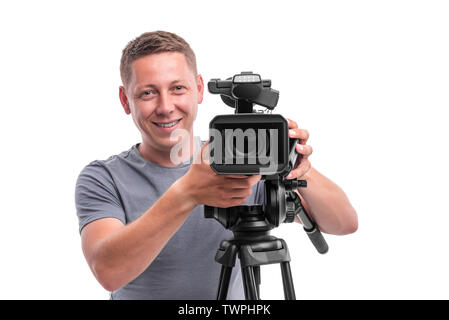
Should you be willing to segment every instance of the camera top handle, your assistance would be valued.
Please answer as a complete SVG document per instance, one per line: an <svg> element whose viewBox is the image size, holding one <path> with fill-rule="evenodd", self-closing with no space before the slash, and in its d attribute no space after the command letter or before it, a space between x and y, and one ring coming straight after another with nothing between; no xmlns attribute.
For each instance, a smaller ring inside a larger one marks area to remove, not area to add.
<svg viewBox="0 0 449 320"><path fill-rule="evenodd" d="M271 80L262 80L259 74L255 74L250 71L248 72L242 72L226 80L216 79L211 79L208 83L208 89L211 94L220 94L222 99L225 104L236 109L235 113L253 113L253 104L258 104L272 111L276 106L279 99L279 91L271 89Z"/></svg>

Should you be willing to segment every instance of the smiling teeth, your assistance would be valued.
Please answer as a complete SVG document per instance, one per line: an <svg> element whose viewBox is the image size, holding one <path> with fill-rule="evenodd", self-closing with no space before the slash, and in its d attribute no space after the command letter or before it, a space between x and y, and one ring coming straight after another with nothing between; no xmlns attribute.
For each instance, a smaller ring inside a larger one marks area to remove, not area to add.
<svg viewBox="0 0 449 320"><path fill-rule="evenodd" d="M156 125L161 127L168 128L173 126L177 124L180 120L175 120L177 121L174 121L170 123L162 124L164 123L155 123Z"/></svg>

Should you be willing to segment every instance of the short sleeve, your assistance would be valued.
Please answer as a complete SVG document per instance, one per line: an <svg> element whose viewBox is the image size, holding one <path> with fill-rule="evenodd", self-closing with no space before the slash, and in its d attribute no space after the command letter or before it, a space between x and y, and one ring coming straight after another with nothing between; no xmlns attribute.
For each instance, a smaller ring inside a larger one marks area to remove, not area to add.
<svg viewBox="0 0 449 320"><path fill-rule="evenodd" d="M75 201L77 214L79 221L79 232L81 232L84 226L93 221L102 218L117 218L125 224L126 222L125 214L121 203L120 198L111 176L104 166L96 160L85 167L81 172L77 180L75 190Z"/></svg>

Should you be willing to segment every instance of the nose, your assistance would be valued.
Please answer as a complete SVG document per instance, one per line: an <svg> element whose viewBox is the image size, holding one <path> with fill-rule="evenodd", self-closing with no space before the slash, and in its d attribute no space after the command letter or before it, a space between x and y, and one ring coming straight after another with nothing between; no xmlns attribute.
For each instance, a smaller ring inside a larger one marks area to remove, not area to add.
<svg viewBox="0 0 449 320"><path fill-rule="evenodd" d="M158 116L168 115L173 112L175 108L170 98L170 94L163 92L165 93L160 93L158 104L155 111Z"/></svg>

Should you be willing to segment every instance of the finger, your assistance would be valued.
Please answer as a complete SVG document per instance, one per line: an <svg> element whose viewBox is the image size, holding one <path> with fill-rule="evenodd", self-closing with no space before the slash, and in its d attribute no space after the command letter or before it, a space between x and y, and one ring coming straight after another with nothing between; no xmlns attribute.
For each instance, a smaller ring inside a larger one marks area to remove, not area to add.
<svg viewBox="0 0 449 320"><path fill-rule="evenodd" d="M298 128L298 124L294 121L290 119L287 118L288 123L288 127L289 129Z"/></svg>
<svg viewBox="0 0 449 320"><path fill-rule="evenodd" d="M224 175L225 178L234 179L245 179L249 177L250 176L244 175Z"/></svg>
<svg viewBox="0 0 449 320"><path fill-rule="evenodd" d="M202 163L203 153L204 147L205 149L208 144L208 141L207 141L201 146L196 146L194 147L193 156L193 164L200 164Z"/></svg>
<svg viewBox="0 0 449 320"><path fill-rule="evenodd" d="M313 150L313 149L310 145L306 145L298 144L296 146L296 151L300 154L304 155L305 156L310 156L312 154Z"/></svg>
<svg viewBox="0 0 449 320"><path fill-rule="evenodd" d="M241 183L241 187L247 187L245 188L251 187L257 183L261 179L261 175L254 175L249 177L245 180L239 180L243 183Z"/></svg>
<svg viewBox="0 0 449 320"><path fill-rule="evenodd" d="M261 175L224 175L225 178L232 179L253 179L257 181L261 179Z"/></svg>
<svg viewBox="0 0 449 320"><path fill-rule="evenodd" d="M244 197L245 198L251 195L252 191L250 188L240 189L235 188L231 188L227 187L222 189L225 193L225 198L240 198Z"/></svg>
<svg viewBox="0 0 449 320"><path fill-rule="evenodd" d="M254 175L250 177L251 185L253 185L257 183L257 182L261 180L262 176L260 175Z"/></svg>
<svg viewBox="0 0 449 320"><path fill-rule="evenodd" d="M286 178L288 179L301 178L306 172L310 170L311 166L311 164L309 160L307 159L303 159L298 167L290 172L290 173Z"/></svg>
<svg viewBox="0 0 449 320"><path fill-rule="evenodd" d="M250 188L255 184L254 179L229 179L225 182L224 187L224 188L229 189L248 189Z"/></svg>
<svg viewBox="0 0 449 320"><path fill-rule="evenodd" d="M238 181L243 181L245 180L252 185L256 183L260 180L262 176L259 174L260 175L256 175L244 176L244 179L240 178L235 179Z"/></svg>
<svg viewBox="0 0 449 320"><path fill-rule="evenodd" d="M200 148L197 152L197 150L194 151L199 153L195 155L194 165L195 164L200 164L203 162L210 165L209 152L209 140L207 140Z"/></svg>
<svg viewBox="0 0 449 320"><path fill-rule="evenodd" d="M246 198L232 198L230 202L229 201L229 206L227 207L231 206L235 206L244 204L246 202Z"/></svg>
<svg viewBox="0 0 449 320"><path fill-rule="evenodd" d="M207 148L210 142L209 140L205 141L204 144L199 148L202 149Z"/></svg>
<svg viewBox="0 0 449 320"><path fill-rule="evenodd" d="M305 142L307 141L309 137L309 133L307 130L303 129L296 128L294 129L290 129L289 132L289 137L292 138L297 138Z"/></svg>

